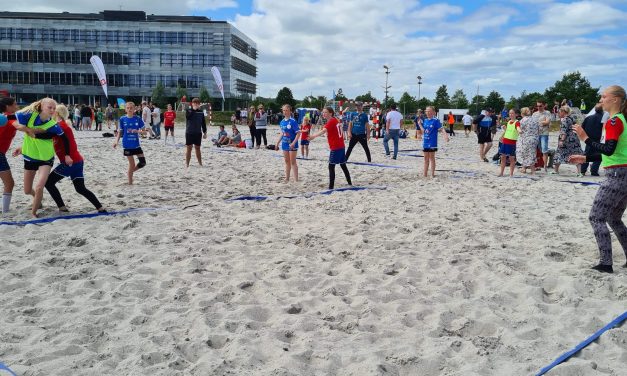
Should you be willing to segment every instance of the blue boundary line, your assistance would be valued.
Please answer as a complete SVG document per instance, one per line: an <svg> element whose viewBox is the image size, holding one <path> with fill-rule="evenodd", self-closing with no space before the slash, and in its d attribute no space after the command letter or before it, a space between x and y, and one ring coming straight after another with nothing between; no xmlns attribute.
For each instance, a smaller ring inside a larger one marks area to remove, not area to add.
<svg viewBox="0 0 627 376"><path fill-rule="evenodd" d="M591 343L597 339L604 333L608 330L618 326L627 319L627 311L626 311L607 325L579 344L574 348L558 357L554 362L547 366L541 369L535 376L541 376L545 374L550 370L560 364L564 362L587 346Z"/></svg>
<svg viewBox="0 0 627 376"><path fill-rule="evenodd" d="M54 222L58 220L64 220L86 218L91 218L103 216L110 216L127 214L137 212L148 212L164 210L171 210L175 208L169 207L164 207L162 208L134 208L117 211L107 212L103 213L95 212L97 213L74 214L70 215L40 218L22 221L8 221L0 222L0 226L2 225L13 226L24 226L30 224L42 224Z"/></svg>
<svg viewBox="0 0 627 376"><path fill-rule="evenodd" d="M602 183L588 181L584 181L568 180L558 180L559 182L575 184L580 184L585 186L589 186L593 185L600 186L601 184Z"/></svg>
<svg viewBox="0 0 627 376"><path fill-rule="evenodd" d="M376 190L385 190L388 188L383 186L379 186L363 187L359 186L357 187L349 187L337 188L329 190L318 192L314 192L299 194L283 196L241 196L229 199L226 201L263 201L274 198L275 199L286 199L305 198L312 197L318 195L329 195L336 192L353 191L359 191L371 189Z"/></svg>
<svg viewBox="0 0 627 376"><path fill-rule="evenodd" d="M0 362L0 370L4 370L8 372L13 376L17 376L18 375L7 366L4 363Z"/></svg>

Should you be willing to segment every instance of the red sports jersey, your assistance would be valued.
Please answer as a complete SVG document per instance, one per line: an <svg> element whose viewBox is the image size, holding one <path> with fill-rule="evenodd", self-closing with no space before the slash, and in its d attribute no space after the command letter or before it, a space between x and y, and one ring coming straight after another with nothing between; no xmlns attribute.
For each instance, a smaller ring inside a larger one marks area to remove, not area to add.
<svg viewBox="0 0 627 376"><path fill-rule="evenodd" d="M166 111L164 114L164 126L169 127L173 127L174 125L174 121L176 117L176 112L172 111Z"/></svg>
<svg viewBox="0 0 627 376"><path fill-rule="evenodd" d="M335 150L344 149L345 146L342 132L341 125L338 120L334 116L323 126L327 131L327 138L330 150Z"/></svg>
<svg viewBox="0 0 627 376"><path fill-rule="evenodd" d="M9 120L4 126L0 127L0 153L6 154L8 150L17 131L13 125L16 120Z"/></svg>
<svg viewBox="0 0 627 376"><path fill-rule="evenodd" d="M311 129L311 124L303 124L301 128L301 138L300 136L301 141L304 140L306 141L309 140L309 137Z"/></svg>
<svg viewBox="0 0 627 376"><path fill-rule="evenodd" d="M74 163L80 162L84 160L81 154L79 153L75 139L72 128L64 121L58 123L64 133L67 137L69 141L70 147L70 156ZM60 161L63 163L65 159L65 151L64 147L63 142L60 137L54 136L53 140L55 152Z"/></svg>

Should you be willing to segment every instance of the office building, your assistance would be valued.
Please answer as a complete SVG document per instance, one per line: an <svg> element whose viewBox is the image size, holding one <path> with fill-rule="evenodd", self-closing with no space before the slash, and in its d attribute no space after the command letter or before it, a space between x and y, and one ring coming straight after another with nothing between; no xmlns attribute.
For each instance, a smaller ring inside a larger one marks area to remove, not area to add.
<svg viewBox="0 0 627 376"><path fill-rule="evenodd" d="M176 97L177 87L185 87L189 98L198 95L203 85L214 100L222 99L211 72L211 67L216 66L221 72L226 98L248 100L255 98L257 73L256 60L258 55L255 42L227 22L211 20L205 17L148 15L141 11L105 11L98 13L42 13L0 12L0 91L7 91L21 101L28 102L48 95L63 103L112 103L117 98L149 98L158 81L164 83L166 96ZM105 97L99 81L90 63L91 55L98 55L103 61L107 75L109 100Z"/></svg>

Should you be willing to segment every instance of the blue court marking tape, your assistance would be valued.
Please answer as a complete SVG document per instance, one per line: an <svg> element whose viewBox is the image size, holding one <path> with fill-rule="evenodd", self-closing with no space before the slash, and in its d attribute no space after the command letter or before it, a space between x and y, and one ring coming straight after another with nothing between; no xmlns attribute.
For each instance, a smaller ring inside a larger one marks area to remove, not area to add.
<svg viewBox="0 0 627 376"><path fill-rule="evenodd" d="M309 161L314 160L314 161L318 159L310 158L297 157L296 159L299 160L304 160ZM272 154L270 155L276 158L283 158L283 155L276 154Z"/></svg>
<svg viewBox="0 0 627 376"><path fill-rule="evenodd" d="M581 184L585 186L596 185L596 186L600 186L601 184L602 183L586 181L567 180L559 180L559 182L569 183L574 184Z"/></svg>
<svg viewBox="0 0 627 376"><path fill-rule="evenodd" d="M164 207L162 208L134 208L117 211L112 211L104 213L98 213L100 212L93 213L77 214L61 216L50 217L21 221L9 222L11 221L0 222L0 225L19 226L24 226L30 224L41 224L50 223L59 220L77 219L86 218L90 218L102 216L109 216L120 215L138 212L148 212L166 210L171 210L175 208L169 207Z"/></svg>
<svg viewBox="0 0 627 376"><path fill-rule="evenodd" d="M416 152L423 151L423 149L401 149L397 151L401 152Z"/></svg>
<svg viewBox="0 0 627 376"><path fill-rule="evenodd" d="M10 373L11 375L16 376L18 375L7 366L4 363L0 362L0 370L4 370Z"/></svg>
<svg viewBox="0 0 627 376"><path fill-rule="evenodd" d="M213 148L210 150L215 151L222 152L239 153L243 153L241 152L236 150L232 150L220 147L221 148Z"/></svg>
<svg viewBox="0 0 627 376"><path fill-rule="evenodd" d="M354 187L347 187L339 188L317 192L313 192L301 194L294 195L280 196L242 196L229 199L226 201L262 201L274 198L275 199L291 199L304 197L306 198L318 195L329 195L336 192L352 191L373 190L386 190L388 187L380 186L372 186L368 187L364 186L358 186Z"/></svg>
<svg viewBox="0 0 627 376"><path fill-rule="evenodd" d="M436 169L437 172L447 172L460 173L474 175L478 174L479 173L475 171L465 170L447 169Z"/></svg>
<svg viewBox="0 0 627 376"><path fill-rule="evenodd" d="M627 319L627 312L625 312L607 325L579 344L571 350L563 354L559 357L552 363L546 367L542 368L539 373L536 374L536 376L541 376L545 374L550 370L560 364L564 362L581 350L600 337L606 331L615 327L619 325Z"/></svg>
<svg viewBox="0 0 627 376"><path fill-rule="evenodd" d="M527 179L535 181L537 181L541 179L529 176L514 176L510 178L521 179Z"/></svg>
<svg viewBox="0 0 627 376"><path fill-rule="evenodd" d="M412 154L404 153L400 153L398 154L402 156L413 157L420 158L424 158L424 156L422 155Z"/></svg>
<svg viewBox="0 0 627 376"><path fill-rule="evenodd" d="M376 167L384 168L401 169L405 169L409 168L405 166L401 166L389 165L372 163L364 162L349 162L351 161L345 163L350 164L352 164L365 166Z"/></svg>

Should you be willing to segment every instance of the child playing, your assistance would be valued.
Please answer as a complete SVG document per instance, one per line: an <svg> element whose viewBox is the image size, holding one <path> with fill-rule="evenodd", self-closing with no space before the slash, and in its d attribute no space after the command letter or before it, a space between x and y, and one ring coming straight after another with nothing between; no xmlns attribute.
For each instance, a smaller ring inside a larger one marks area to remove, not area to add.
<svg viewBox="0 0 627 376"><path fill-rule="evenodd" d="M509 157L510 169L510 176L513 176L516 165L516 146L521 125L517 119L520 114L520 110L511 109L509 112L509 117L510 119L505 126L505 132L502 138L499 146L500 162L500 170L499 177L503 176L506 165L506 161Z"/></svg>
<svg viewBox="0 0 627 376"><path fill-rule="evenodd" d="M311 121L309 116L305 116L301 128L300 140L301 146L301 156L306 159L308 158L309 150L309 138L312 126Z"/></svg>
<svg viewBox="0 0 627 376"><path fill-rule="evenodd" d="M424 171L423 176L428 178L428 171L431 170L431 176L435 178L435 169L436 165L435 158L435 154L438 149L438 132L442 132L447 143L449 140L449 136L445 131L439 119L435 118L435 109L431 106L426 107L426 119L424 119L421 125L421 129L423 134Z"/></svg>
<svg viewBox="0 0 627 376"><path fill-rule="evenodd" d="M293 170L294 181L298 182L298 168L296 159L298 148L298 134L300 133L298 124L294 118L292 118L291 105L285 104L282 106L282 110L284 117L279 124L281 131L281 137L277 140L275 148L277 150L282 150L284 158L286 175L285 179L285 183L289 183L290 174Z"/></svg>
<svg viewBox="0 0 627 376"><path fill-rule="evenodd" d="M308 138L312 140L328 132L327 139L330 151L328 168L329 170L329 189L334 189L335 173L335 165L340 163L340 166L345 175L348 185L352 185L351 177L346 165L344 138L340 123L334 116L334 111L332 107L328 107L323 110L322 115L327 122L321 130Z"/></svg>
<svg viewBox="0 0 627 376"><path fill-rule="evenodd" d="M117 148L121 136L124 152L124 156L126 156L129 164L128 171L128 181L129 185L133 185L133 173L146 165L146 160L143 151L140 146L139 134L145 134L144 123L140 117L135 115L135 104L132 102L127 102L125 108L126 116L122 116L119 120L119 130L112 148ZM136 166L134 158L137 154L139 162Z"/></svg>
<svg viewBox="0 0 627 376"><path fill-rule="evenodd" d="M104 118L104 112L103 114L102 108L99 107L96 114L96 126L95 130L98 131L102 131L102 125Z"/></svg>
<svg viewBox="0 0 627 376"><path fill-rule="evenodd" d="M55 152L60 162L48 177L45 187L57 205L60 212L69 212L56 185L56 183L66 177L71 179L76 191L92 203L98 212L102 213L106 213L106 211L98 199L90 190L85 187L83 167L83 156L79 153L72 129L66 122L69 116L68 108L63 105L57 105L55 115L55 119L69 140L70 147L69 154L72 159L73 163L69 165L65 163L65 151L61 141L56 135L53 139Z"/></svg>

